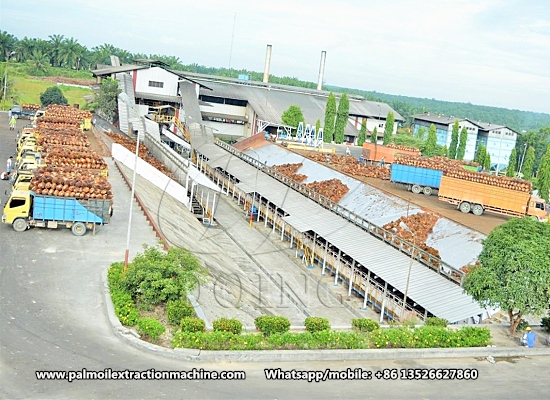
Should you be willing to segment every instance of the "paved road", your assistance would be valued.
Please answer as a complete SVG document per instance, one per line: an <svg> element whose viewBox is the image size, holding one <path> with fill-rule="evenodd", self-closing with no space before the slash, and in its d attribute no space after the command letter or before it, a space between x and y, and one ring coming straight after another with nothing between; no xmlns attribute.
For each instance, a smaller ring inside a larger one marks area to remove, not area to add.
<svg viewBox="0 0 550 400"><path fill-rule="evenodd" d="M237 364L198 365L165 358L132 348L114 336L106 317L100 277L107 265L122 258L124 251L129 192L114 171L112 181L115 193L115 211L113 223L98 230L96 236L75 237L67 230L52 231L36 229L17 234L7 224L0 227L0 398L72 398L189 398L193 399L266 398L290 399L297 398L433 398L503 398L516 399L527 394L532 399L542 398L548 394L547 373L550 367L550 357L523 359L512 362L500 361L493 365L485 361L467 360L394 361L310 363L273 363L269 365ZM267 367L303 370L361 368L365 369L438 367L479 368L479 379L470 382L386 381L381 380L310 383L302 381L266 381L262 370ZM244 370L247 374L247 381L90 381L38 381L35 376L35 370L79 370L83 368L98 370L109 368L116 370L185 370L194 367L221 370ZM134 207L131 254L140 251L142 243L156 244L154 235L138 209ZM4 160L14 139L0 122L0 155ZM3 203L8 182L0 182ZM0 114L1 123L7 116Z"/></svg>

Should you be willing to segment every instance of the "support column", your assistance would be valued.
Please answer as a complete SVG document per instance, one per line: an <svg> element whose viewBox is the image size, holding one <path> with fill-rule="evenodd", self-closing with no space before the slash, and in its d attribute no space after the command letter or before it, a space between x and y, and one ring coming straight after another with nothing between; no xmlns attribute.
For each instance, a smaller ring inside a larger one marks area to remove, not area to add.
<svg viewBox="0 0 550 400"><path fill-rule="evenodd" d="M338 284L338 279L339 269L341 261L340 262L341 255L341 251L339 248L338 254L336 266L336 271L335 275L334 286L337 286Z"/></svg>
<svg viewBox="0 0 550 400"><path fill-rule="evenodd" d="M328 241L326 241L325 244L325 249L323 261L322 271L321 276L324 276L325 274L326 264L328 252Z"/></svg>
<svg viewBox="0 0 550 400"><path fill-rule="evenodd" d="M382 323L384 318L384 311L386 303L387 295L387 282L385 282L385 283L382 302L381 307L381 311L380 318L379 322Z"/></svg>
<svg viewBox="0 0 550 400"><path fill-rule="evenodd" d="M364 295L363 310L366 310L367 306L368 294L370 286L370 271L369 269L367 276L366 284L365 289Z"/></svg>
<svg viewBox="0 0 550 400"><path fill-rule="evenodd" d="M353 279L355 271L354 272L355 266L355 264L356 262L354 258L352 262L350 277L349 282L348 294L348 298L351 297L352 286L353 284Z"/></svg>

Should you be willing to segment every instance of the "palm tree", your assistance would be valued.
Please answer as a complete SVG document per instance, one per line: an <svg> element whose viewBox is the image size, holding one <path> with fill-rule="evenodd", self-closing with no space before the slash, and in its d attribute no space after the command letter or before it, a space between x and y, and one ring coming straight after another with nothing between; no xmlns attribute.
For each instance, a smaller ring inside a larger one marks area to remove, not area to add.
<svg viewBox="0 0 550 400"><path fill-rule="evenodd" d="M0 61L6 61L10 59L11 55L15 50L17 42L17 38L13 35L9 34L5 31L0 31Z"/></svg>
<svg viewBox="0 0 550 400"><path fill-rule="evenodd" d="M110 55L115 54L117 49L112 45L105 43L97 47L92 48L94 67L95 68L97 64L105 64L110 65Z"/></svg>
<svg viewBox="0 0 550 400"><path fill-rule="evenodd" d="M48 55L44 54L41 50L34 50L28 62L33 68L35 74L40 75L47 72L47 68L50 64Z"/></svg>
<svg viewBox="0 0 550 400"><path fill-rule="evenodd" d="M67 68L78 69L80 64L80 60L84 52L83 46L79 44L77 40L71 37L63 42L63 45L61 54L61 58L64 64Z"/></svg>
<svg viewBox="0 0 550 400"><path fill-rule="evenodd" d="M49 36L49 42L51 46L51 50L50 54L51 58L51 65L55 67L62 67L61 55L63 52L63 48L65 39L63 35L55 34Z"/></svg>

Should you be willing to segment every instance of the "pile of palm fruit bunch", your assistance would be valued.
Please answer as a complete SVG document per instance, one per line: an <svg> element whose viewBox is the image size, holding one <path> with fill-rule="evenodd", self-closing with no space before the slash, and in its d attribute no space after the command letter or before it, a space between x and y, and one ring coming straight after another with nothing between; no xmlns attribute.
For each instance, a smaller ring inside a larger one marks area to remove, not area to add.
<svg viewBox="0 0 550 400"><path fill-rule="evenodd" d="M49 117L55 117L60 118L66 121L75 121L79 123L86 119L92 118L91 112L87 110L82 110L66 105L50 104L52 105L47 106L45 111L45 115Z"/></svg>
<svg viewBox="0 0 550 400"><path fill-rule="evenodd" d="M304 186L318 193L336 203L337 203L349 192L349 188L338 179L329 179L331 180L319 181L315 181L307 184Z"/></svg>
<svg viewBox="0 0 550 400"><path fill-rule="evenodd" d="M410 243L414 243L416 247L421 249L439 259L440 259L439 251L425 244L429 234L432 232L435 223L440 219L437 215L429 213L418 213L407 217L403 216L396 220L386 224L383 227L384 230L391 232L398 237ZM406 230L404 226L408 228Z"/></svg>
<svg viewBox="0 0 550 400"><path fill-rule="evenodd" d="M485 173L465 170L453 170L445 173L446 176L493 186L517 191L530 193L532 189L532 185L531 181L511 177L490 175Z"/></svg>
<svg viewBox="0 0 550 400"><path fill-rule="evenodd" d="M462 167L467 164L460 160L450 159L446 157L437 156L431 157L415 157L404 155L398 155L395 159L395 163L398 164L442 171L446 173L452 171L464 171L466 170ZM476 163L469 163L468 165L478 166Z"/></svg>
<svg viewBox="0 0 550 400"><path fill-rule="evenodd" d="M304 165L301 163L296 163L292 164L287 164L275 165L271 167L271 168L297 182L302 182L307 179L307 175L301 174L297 174L296 171Z"/></svg>
<svg viewBox="0 0 550 400"><path fill-rule="evenodd" d="M419 149L414 147L402 145L391 143L390 143L386 145L386 147L393 148L398 150L411 151L415 151L415 152L419 151Z"/></svg>
<svg viewBox="0 0 550 400"><path fill-rule="evenodd" d="M168 168L161 162L156 159L150 155L149 151L144 144L140 143L138 153L139 157L146 162L154 167L161 172L170 177L173 178L174 176ZM116 143L121 145L133 153L135 153L136 144L135 141L128 138L120 134L111 132L107 132L107 134L112 141Z"/></svg>
<svg viewBox="0 0 550 400"><path fill-rule="evenodd" d="M59 167L45 166L36 170L30 184L30 190L38 194L62 197L73 197L81 199L111 199L113 195L111 186L106 177L98 171L85 168L67 167Z"/></svg>
<svg viewBox="0 0 550 400"><path fill-rule="evenodd" d="M390 180L390 170L386 168L382 168L378 166L369 166L361 164L356 158L348 156L338 155L330 155L329 165L336 166L337 169L346 174L354 176L377 178L386 180ZM326 163L327 155L323 154L309 154L308 157L309 158L320 163Z"/></svg>
<svg viewBox="0 0 550 400"><path fill-rule="evenodd" d="M44 160L47 165L56 167L71 166L78 168L96 169L101 170L107 169L107 164L96 152L90 151L84 151L80 149L68 149L62 146L50 146L45 153Z"/></svg>

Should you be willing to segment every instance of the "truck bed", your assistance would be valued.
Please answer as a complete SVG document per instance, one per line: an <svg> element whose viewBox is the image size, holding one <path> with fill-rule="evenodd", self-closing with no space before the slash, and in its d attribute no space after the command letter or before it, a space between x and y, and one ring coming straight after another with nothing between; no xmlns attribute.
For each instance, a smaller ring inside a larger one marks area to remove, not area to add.
<svg viewBox="0 0 550 400"><path fill-rule="evenodd" d="M71 197L62 197L34 195L32 215L35 220L48 220L68 222L80 222L102 224L107 224L110 220L110 214L111 200L97 199L92 199L84 200Z"/></svg>
<svg viewBox="0 0 550 400"><path fill-rule="evenodd" d="M378 162L383 158L386 163L392 163L395 161L395 157L399 155L420 156L420 152L416 151L402 150L389 147L382 145L370 143L367 142L362 145L362 154L365 160Z"/></svg>
<svg viewBox="0 0 550 400"><path fill-rule="evenodd" d="M443 172L439 170L429 169L393 163L391 167L391 175L390 180L393 182L407 184L426 186L434 188L440 188L441 179Z"/></svg>
<svg viewBox="0 0 550 400"><path fill-rule="evenodd" d="M516 216L523 216L526 212L530 194L526 192L517 191L498 187L481 183L443 176L441 180L439 191L439 199L458 206L461 202L466 201L473 204L481 204L486 210L505 215Z"/></svg>

